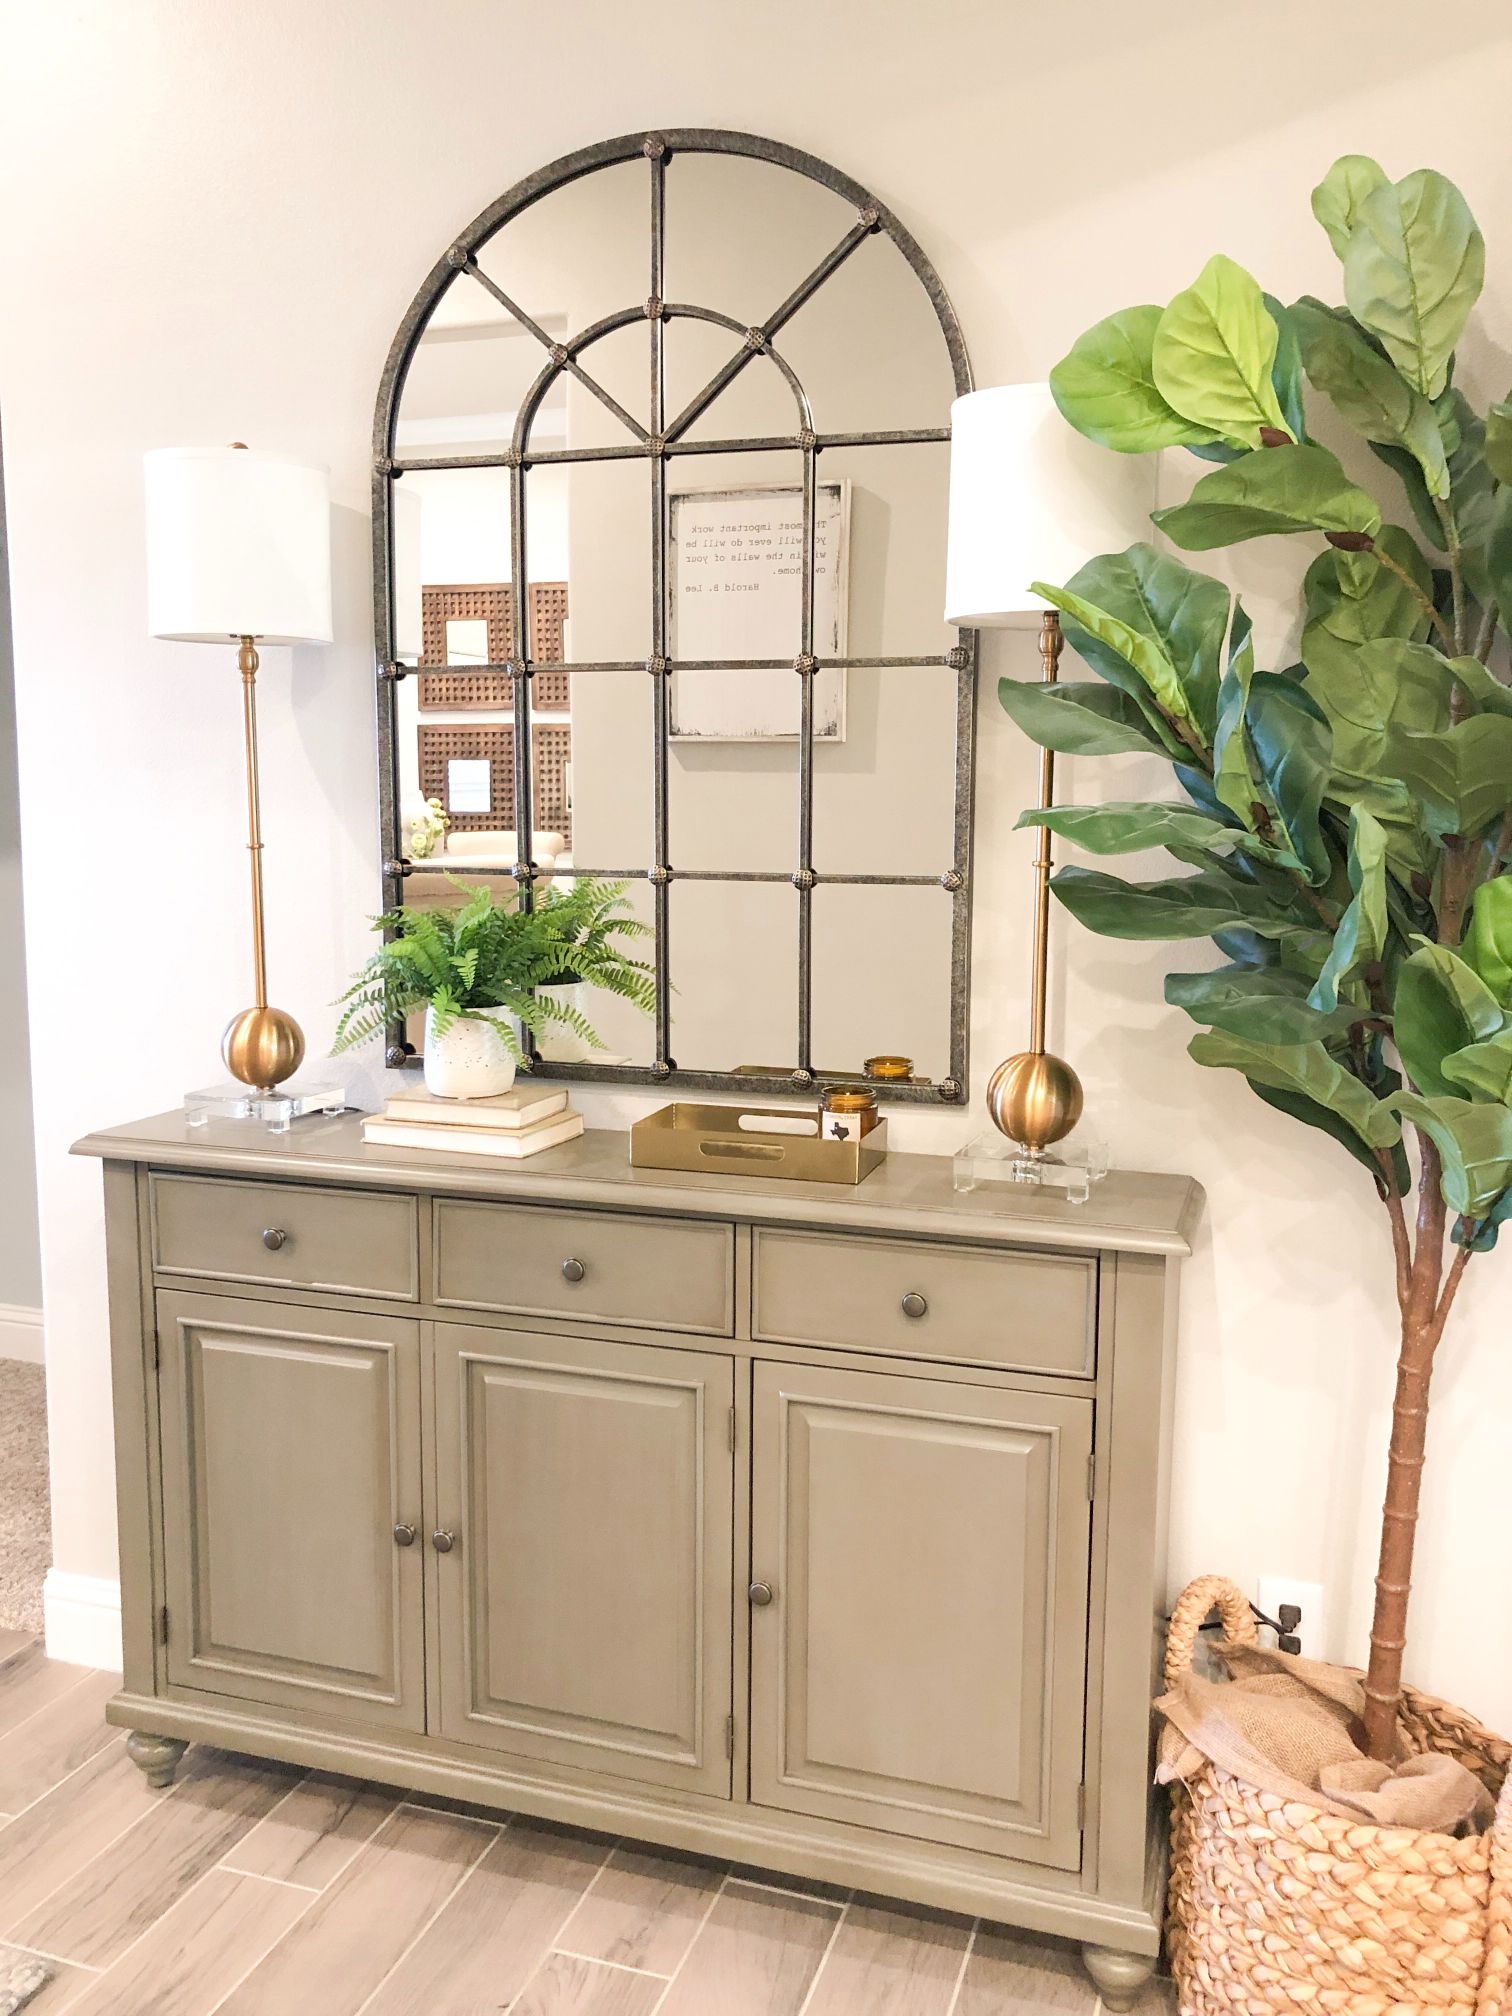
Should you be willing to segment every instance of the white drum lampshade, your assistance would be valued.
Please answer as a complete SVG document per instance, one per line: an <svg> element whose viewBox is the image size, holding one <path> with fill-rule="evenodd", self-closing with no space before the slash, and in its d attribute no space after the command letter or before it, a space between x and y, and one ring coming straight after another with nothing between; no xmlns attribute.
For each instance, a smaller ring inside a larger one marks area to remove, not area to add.
<svg viewBox="0 0 1512 2016"><path fill-rule="evenodd" d="M1048 605L1028 588L1036 578L1060 587L1096 554L1121 551L1149 533L1148 515L1155 502L1155 457L1116 454L1084 438L1061 416L1045 383L976 390L953 401L945 621L960 626L1037 626Z"/></svg>
<svg viewBox="0 0 1512 2016"><path fill-rule="evenodd" d="M240 447L158 449L145 455L149 630L154 636L178 641L217 642L249 636L269 645L332 642L329 478L327 470L283 455Z"/></svg>

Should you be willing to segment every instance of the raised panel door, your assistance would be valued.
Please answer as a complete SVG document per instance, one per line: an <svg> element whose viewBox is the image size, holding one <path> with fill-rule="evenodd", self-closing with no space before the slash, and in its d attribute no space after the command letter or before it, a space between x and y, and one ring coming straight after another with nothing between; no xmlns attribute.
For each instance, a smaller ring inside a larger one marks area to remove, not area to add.
<svg viewBox="0 0 1512 2016"><path fill-rule="evenodd" d="M422 1547L399 1542L421 1520L419 1328L412 1322L199 1295L164 1293L158 1299L169 1681L198 1689L416 1732L425 1726Z"/></svg>
<svg viewBox="0 0 1512 2016"><path fill-rule="evenodd" d="M438 1520L450 1542L439 1561L442 1734L488 1749L729 1796L731 1767L725 1741L731 1689L733 1361L701 1352L440 1324L436 1326Z"/></svg>
<svg viewBox="0 0 1512 2016"><path fill-rule="evenodd" d="M752 1662L752 1799L756 1803L1070 1869L1079 1866L1092 1402L858 1371L765 1364L755 1368Z"/></svg>

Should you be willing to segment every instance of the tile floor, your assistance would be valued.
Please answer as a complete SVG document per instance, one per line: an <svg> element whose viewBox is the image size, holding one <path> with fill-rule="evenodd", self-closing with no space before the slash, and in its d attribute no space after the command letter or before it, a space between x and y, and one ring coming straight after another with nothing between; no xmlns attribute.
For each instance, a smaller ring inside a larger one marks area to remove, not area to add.
<svg viewBox="0 0 1512 2016"><path fill-rule="evenodd" d="M151 1792L100 1713L116 1677L47 1661L39 1644L0 1632L0 1969L26 1955L43 1955L56 1971L26 2016L453 2016L1069 2016L1095 2016L1097 2001L1070 1948L963 1919L659 1852L518 1817L490 1820L388 1789L191 1747L171 1792ZM1143 2004L1148 2016L1174 2007L1156 1987Z"/></svg>

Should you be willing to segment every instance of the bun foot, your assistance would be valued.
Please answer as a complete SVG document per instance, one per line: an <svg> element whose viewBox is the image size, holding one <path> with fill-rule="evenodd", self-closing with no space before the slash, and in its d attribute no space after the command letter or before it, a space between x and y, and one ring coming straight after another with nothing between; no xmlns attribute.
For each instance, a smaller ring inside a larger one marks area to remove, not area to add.
<svg viewBox="0 0 1512 2016"><path fill-rule="evenodd" d="M127 1735L125 1746L128 1756L143 1773L151 1787L161 1789L169 1787L173 1782L179 1762L188 1746L185 1741L144 1731L133 1731Z"/></svg>
<svg viewBox="0 0 1512 2016"><path fill-rule="evenodd" d="M1109 2012L1128 2012L1134 2010L1143 1991L1153 1976L1156 1962L1153 1956L1141 1956L1088 1944L1082 1947L1082 1958L1087 1971L1101 1996L1104 2009Z"/></svg>

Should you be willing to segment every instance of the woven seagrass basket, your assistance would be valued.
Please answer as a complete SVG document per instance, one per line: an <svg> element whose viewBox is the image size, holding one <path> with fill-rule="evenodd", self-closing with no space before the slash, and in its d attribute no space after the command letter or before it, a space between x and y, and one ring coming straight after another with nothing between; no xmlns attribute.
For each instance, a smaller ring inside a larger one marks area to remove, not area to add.
<svg viewBox="0 0 1512 2016"><path fill-rule="evenodd" d="M1512 1747L1448 1704L1407 1689L1400 1723L1407 1752L1444 1751L1464 1762L1499 1798L1492 1830L1468 1839L1354 1821L1257 1790L1209 1762L1188 1782L1174 1785L1167 1936L1182 2016L1436 2016L1446 2010L1512 2016ZM1237 1587L1219 1577L1192 1582L1174 1608L1167 1644L1166 1684L1173 1687L1190 1666L1199 1631L1216 1604L1229 1640L1253 1644L1257 1636L1248 1604Z"/></svg>

